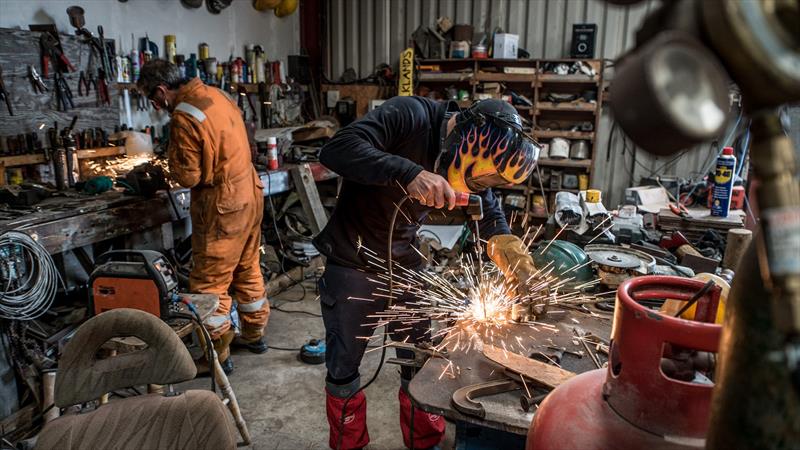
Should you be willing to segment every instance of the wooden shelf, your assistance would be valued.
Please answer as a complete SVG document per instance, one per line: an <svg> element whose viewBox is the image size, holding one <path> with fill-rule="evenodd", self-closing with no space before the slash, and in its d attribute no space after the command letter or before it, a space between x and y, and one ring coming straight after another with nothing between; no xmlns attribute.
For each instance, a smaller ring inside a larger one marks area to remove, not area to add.
<svg viewBox="0 0 800 450"><path fill-rule="evenodd" d="M103 157L110 157L124 155L127 153L125 147L118 147L105 147L89 149L79 150L77 152L77 159L89 159Z"/></svg>
<svg viewBox="0 0 800 450"><path fill-rule="evenodd" d="M228 91L232 93L236 93L239 86L243 86L248 94L258 93L258 83L231 83L229 86Z"/></svg>
<svg viewBox="0 0 800 450"><path fill-rule="evenodd" d="M548 187L544 187L543 190L546 192L561 192L563 191L577 194L581 191L578 189L571 189L567 188L553 189ZM536 193L541 191L541 189L536 189L531 192Z"/></svg>
<svg viewBox="0 0 800 450"><path fill-rule="evenodd" d="M521 185L508 185L498 186L497 189L512 190L519 191L523 191L523 192L528 190L527 186L523 184L519 184Z"/></svg>
<svg viewBox="0 0 800 450"><path fill-rule="evenodd" d="M9 167L26 166L24 165L41 164L46 162L45 156L42 154L25 154L23 155L17 155L0 157L0 166Z"/></svg>
<svg viewBox="0 0 800 450"><path fill-rule="evenodd" d="M595 135L594 132L568 131L570 130L534 130L532 134L536 137L545 138L553 138L560 137L568 139L575 139L594 140Z"/></svg>
<svg viewBox="0 0 800 450"><path fill-rule="evenodd" d="M540 166L555 167L575 168L579 168L590 169L592 162L590 159L584 160L558 159L541 158L537 161Z"/></svg>
<svg viewBox="0 0 800 450"><path fill-rule="evenodd" d="M47 163L48 161L43 154L25 154L23 155L17 155L0 157L0 166L9 167L14 167ZM78 159L89 159L103 157L117 156L126 154L125 147L103 147L101 148L79 150L75 153Z"/></svg>
<svg viewBox="0 0 800 450"><path fill-rule="evenodd" d="M427 73L423 72L419 74L419 82L469 82L474 78L474 74L471 72L462 73L452 72L433 72Z"/></svg>
<svg viewBox="0 0 800 450"><path fill-rule="evenodd" d="M478 72L475 77L475 80L479 82L516 82L533 83L537 75L533 74L516 74L500 73L482 72Z"/></svg>
<svg viewBox="0 0 800 450"><path fill-rule="evenodd" d="M553 83L576 84L595 84L599 81L597 76L591 76L580 74L572 74L564 75L543 73L538 76L537 80L541 83Z"/></svg>
<svg viewBox="0 0 800 450"><path fill-rule="evenodd" d="M541 111L560 111L583 112L587 112L595 113L598 104L589 102L569 102L561 103L547 102L539 101L536 108Z"/></svg>

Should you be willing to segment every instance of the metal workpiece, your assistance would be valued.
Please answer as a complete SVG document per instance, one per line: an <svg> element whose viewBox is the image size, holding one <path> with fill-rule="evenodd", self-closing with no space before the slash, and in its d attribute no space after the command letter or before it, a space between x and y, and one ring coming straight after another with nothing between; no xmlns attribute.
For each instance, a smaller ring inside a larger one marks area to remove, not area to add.
<svg viewBox="0 0 800 450"><path fill-rule="evenodd" d="M761 217L762 232L757 240L759 256L759 267L765 287L772 294L775 325L784 333L800 336L800 184L796 178L797 164L793 143L783 131L778 114L773 111L754 114L751 128L753 133L753 145L750 153L753 170L759 181L757 196Z"/></svg>

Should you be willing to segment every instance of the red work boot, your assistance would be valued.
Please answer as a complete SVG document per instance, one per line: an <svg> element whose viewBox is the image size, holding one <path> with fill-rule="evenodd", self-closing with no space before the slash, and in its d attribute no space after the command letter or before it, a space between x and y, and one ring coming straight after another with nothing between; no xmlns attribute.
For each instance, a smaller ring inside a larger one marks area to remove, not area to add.
<svg viewBox="0 0 800 450"><path fill-rule="evenodd" d="M413 421L414 449L426 449L436 446L443 439L445 432L445 422L444 418L438 415L427 413L420 409L415 407L413 413ZM399 389L398 396L400 407L400 422L404 444L407 448L411 448L411 410L412 406L411 399L403 388Z"/></svg>
<svg viewBox="0 0 800 450"><path fill-rule="evenodd" d="M364 392L359 392L347 402L346 398L334 396L326 389L326 403L327 417L330 431L329 436L329 445L331 449L348 450L358 449L367 445L369 441L366 418L366 398ZM344 413L344 423L342 428L342 412L346 401L347 403Z"/></svg>

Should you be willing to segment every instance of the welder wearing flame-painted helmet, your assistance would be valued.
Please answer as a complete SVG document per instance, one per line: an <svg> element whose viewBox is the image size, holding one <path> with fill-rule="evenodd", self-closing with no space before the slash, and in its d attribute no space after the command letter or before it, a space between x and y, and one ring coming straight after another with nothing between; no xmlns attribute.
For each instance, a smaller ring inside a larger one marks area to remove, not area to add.
<svg viewBox="0 0 800 450"><path fill-rule="evenodd" d="M476 103L449 120L455 120L455 124L449 133L443 132L441 151L434 170L445 178L456 192L480 192L493 187L524 182L535 168L540 152L540 146L523 132L521 118L513 106L501 100L487 99ZM521 289L525 286L535 284L536 269L527 248L519 237L512 234L501 234L490 237L487 254L511 281Z"/></svg>
<svg viewBox="0 0 800 450"><path fill-rule="evenodd" d="M523 132L521 117L512 105L504 101L492 99L486 99L455 115L455 125L449 133L443 132L441 151L434 170L447 180L456 192L480 192L489 188L510 184L518 184L524 182L534 169L540 152L540 146ZM448 121L444 121L443 126L447 127Z"/></svg>

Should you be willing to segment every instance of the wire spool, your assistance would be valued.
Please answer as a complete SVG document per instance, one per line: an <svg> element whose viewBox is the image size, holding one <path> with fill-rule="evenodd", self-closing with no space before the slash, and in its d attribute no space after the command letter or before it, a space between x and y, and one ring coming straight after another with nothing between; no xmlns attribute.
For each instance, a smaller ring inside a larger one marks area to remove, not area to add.
<svg viewBox="0 0 800 450"><path fill-rule="evenodd" d="M324 340L312 339L302 347L300 351L300 359L305 363L315 365L325 363L325 358L326 346Z"/></svg>
<svg viewBox="0 0 800 450"><path fill-rule="evenodd" d="M9 231L0 235L0 282L0 318L12 320L29 320L36 319L49 309L53 302L57 291L60 276L50 255L44 247L32 238L28 234L16 231Z"/></svg>

